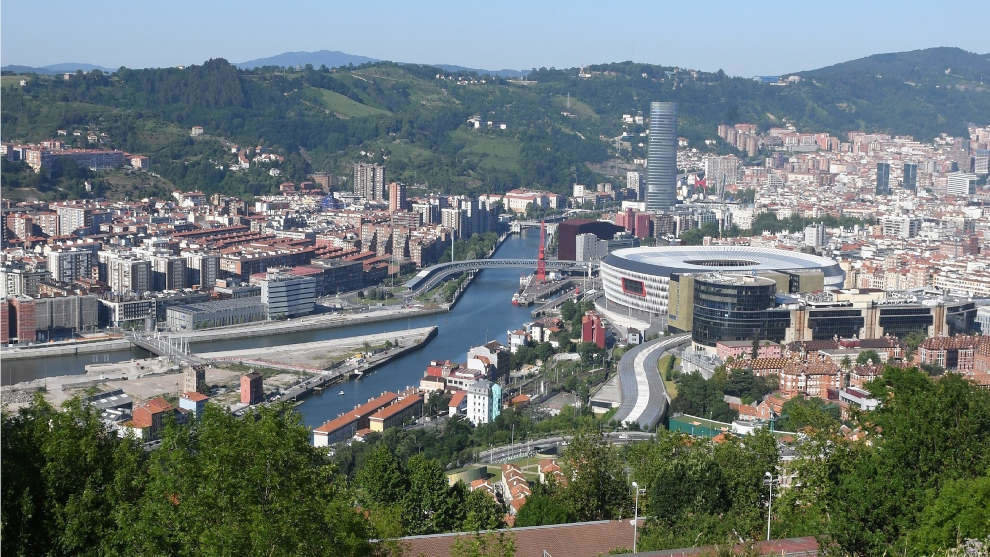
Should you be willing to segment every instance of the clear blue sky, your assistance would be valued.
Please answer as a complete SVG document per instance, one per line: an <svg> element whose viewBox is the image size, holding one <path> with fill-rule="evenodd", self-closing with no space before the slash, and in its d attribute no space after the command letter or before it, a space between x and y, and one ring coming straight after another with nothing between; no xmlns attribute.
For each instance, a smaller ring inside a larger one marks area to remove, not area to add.
<svg viewBox="0 0 990 557"><path fill-rule="evenodd" d="M502 0L408 1L239 1L187 0L112 2L97 0L2 0L0 55L3 64L45 65L62 62L82 62L114 67L155 67L198 63L215 56L238 62L288 51L327 49L404 62L455 64L489 69L575 66L584 64L628 60L710 70L722 69L733 75L762 75L810 69L875 53L953 45L980 53L990 52L990 1L970 0L945 3L926 1L703 1L597 2L578 0L559 2Z"/></svg>

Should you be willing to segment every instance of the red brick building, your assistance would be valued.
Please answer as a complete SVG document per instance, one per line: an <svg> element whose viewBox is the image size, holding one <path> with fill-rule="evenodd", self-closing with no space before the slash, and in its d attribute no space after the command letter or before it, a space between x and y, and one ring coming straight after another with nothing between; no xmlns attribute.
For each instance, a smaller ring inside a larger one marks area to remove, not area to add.
<svg viewBox="0 0 990 557"><path fill-rule="evenodd" d="M256 404L262 401L264 397L263 388L263 376L258 372L251 372L240 377L240 389L241 403L251 405Z"/></svg>

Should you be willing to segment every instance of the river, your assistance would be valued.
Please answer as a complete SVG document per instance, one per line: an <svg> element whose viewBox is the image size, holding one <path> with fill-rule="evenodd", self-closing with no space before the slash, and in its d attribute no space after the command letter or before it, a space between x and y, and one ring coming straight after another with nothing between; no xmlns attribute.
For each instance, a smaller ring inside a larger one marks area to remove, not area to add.
<svg viewBox="0 0 990 557"><path fill-rule="evenodd" d="M429 361L447 359L464 362L468 349L493 339L506 344L508 330L517 328L530 319L530 309L511 306L511 295L518 289L520 273L519 269L487 269L480 273L450 312L342 328L324 329L245 339L232 339L191 345L194 351L219 351L315 341L435 325L439 328L437 337L422 349L409 353L379 368L361 380L348 382L307 398L298 408L307 426L314 427L384 391L418 384ZM3 384L48 376L82 373L85 365L98 362L115 362L142 356L143 351L136 349L97 354L51 357L17 361L3 366ZM509 236L495 253L494 258L536 258L540 233L535 229L524 229L522 235Z"/></svg>

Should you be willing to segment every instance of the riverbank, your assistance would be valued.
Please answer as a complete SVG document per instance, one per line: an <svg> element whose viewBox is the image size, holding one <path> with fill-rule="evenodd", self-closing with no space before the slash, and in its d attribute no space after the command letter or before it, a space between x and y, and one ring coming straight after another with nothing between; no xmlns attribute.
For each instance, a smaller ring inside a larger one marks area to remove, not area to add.
<svg viewBox="0 0 990 557"><path fill-rule="evenodd" d="M293 366L316 372L320 372L339 363L356 352L379 349L387 343L391 346L402 347L412 344L417 344L429 334L436 327L423 327L409 330L366 335L321 341L275 346L213 352L197 353L200 357L211 360L248 360Z"/></svg>
<svg viewBox="0 0 990 557"><path fill-rule="evenodd" d="M129 349L131 345L130 341L123 339L115 339L113 340L87 340L55 345L38 345L13 349L5 349L0 356L1 360L14 360L66 355L89 354Z"/></svg>
<svg viewBox="0 0 990 557"><path fill-rule="evenodd" d="M248 349L210 353L211 364L206 367L207 384L213 386L211 393L216 402L229 407L236 406L239 399L237 380L246 369L254 367L265 374L265 391L282 393L280 398L296 399L329 384L368 372L411 351L419 349L436 337L437 327L433 326L388 333L382 333L314 342L284 345L271 349ZM29 401L35 392L41 392L48 401L57 405L86 389L95 388L101 391L120 389L137 402L160 396L180 394L182 379L181 368L161 357L86 366L86 374L48 377L2 387L4 403L12 410ZM357 351L362 352L362 358L348 360ZM375 353L363 353L366 346L373 349ZM325 362L330 370L315 367ZM387 340L393 344L389 348L383 349Z"/></svg>

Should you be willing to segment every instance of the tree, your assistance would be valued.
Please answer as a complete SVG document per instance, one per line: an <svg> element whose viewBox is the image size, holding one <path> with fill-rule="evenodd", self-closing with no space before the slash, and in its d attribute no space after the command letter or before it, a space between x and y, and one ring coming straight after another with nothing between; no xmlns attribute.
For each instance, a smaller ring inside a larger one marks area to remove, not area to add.
<svg viewBox="0 0 990 557"><path fill-rule="evenodd" d="M143 452L136 443L120 439L106 427L93 407L75 399L68 401L60 411L43 400L39 393L29 406L12 415L5 412L2 423L2 453L3 495L2 502L2 552L12 554L72 554L93 551L113 537L116 527L114 517L119 504L130 503L140 495L144 477L142 468Z"/></svg>
<svg viewBox="0 0 990 557"><path fill-rule="evenodd" d="M874 350L865 350L858 355L856 361L859 364L864 365L862 364L873 363L874 365L878 365L882 362L880 355Z"/></svg>
<svg viewBox="0 0 990 557"><path fill-rule="evenodd" d="M916 330L918 331L913 331L905 335L902 339L906 346L907 346L906 359L910 359L910 358L920 345L923 342L927 339L927 332L923 330Z"/></svg>
<svg viewBox="0 0 990 557"><path fill-rule="evenodd" d="M805 399L800 397L796 397L789 400L782 405L780 418L776 422L776 430L796 432L808 427L820 430L831 430L839 426L840 408L836 405L827 403L818 398Z"/></svg>
<svg viewBox="0 0 990 557"><path fill-rule="evenodd" d="M541 486L536 486L531 496L527 497L525 504L521 507L516 516L515 527L537 526L567 523L577 520L573 511L561 498L544 489L540 489Z"/></svg>
<svg viewBox="0 0 990 557"><path fill-rule="evenodd" d="M573 511L579 521L612 519L621 516L630 502L630 491L625 478L622 461L617 451L605 438L601 433L581 432L574 437L565 450L562 471L569 481L562 494L562 498Z"/></svg>
<svg viewBox="0 0 990 557"><path fill-rule="evenodd" d="M369 525L350 504L351 496L324 455L310 444L310 430L301 424L299 415L282 408L266 408L240 419L210 404L194 427L167 425L160 448L150 455L147 484L138 505L119 514L120 546L115 552L134 554L154 554L233 553L238 554L309 553L366 554L369 550L368 540L372 535Z"/></svg>
<svg viewBox="0 0 990 557"><path fill-rule="evenodd" d="M408 489L403 495L404 520L408 534L412 535L429 534L448 531L462 524L465 520L463 503L465 496L463 484L449 485L440 464L436 461L416 454L407 462Z"/></svg>
<svg viewBox="0 0 990 557"><path fill-rule="evenodd" d="M913 554L931 554L953 547L962 539L985 537L990 531L990 476L986 475L980 478L952 480L945 483L937 493L929 498L930 503L926 505L920 514L917 527L908 535L908 544Z"/></svg>
<svg viewBox="0 0 990 557"><path fill-rule="evenodd" d="M465 501L465 518L461 529L465 531L471 531L492 530L504 527L504 509L492 496L482 489L477 489L468 495Z"/></svg>
<svg viewBox="0 0 990 557"><path fill-rule="evenodd" d="M368 455L356 476L356 482L362 489L369 504L390 505L401 501L408 488L408 484L398 464L398 460L384 444L379 444Z"/></svg>

